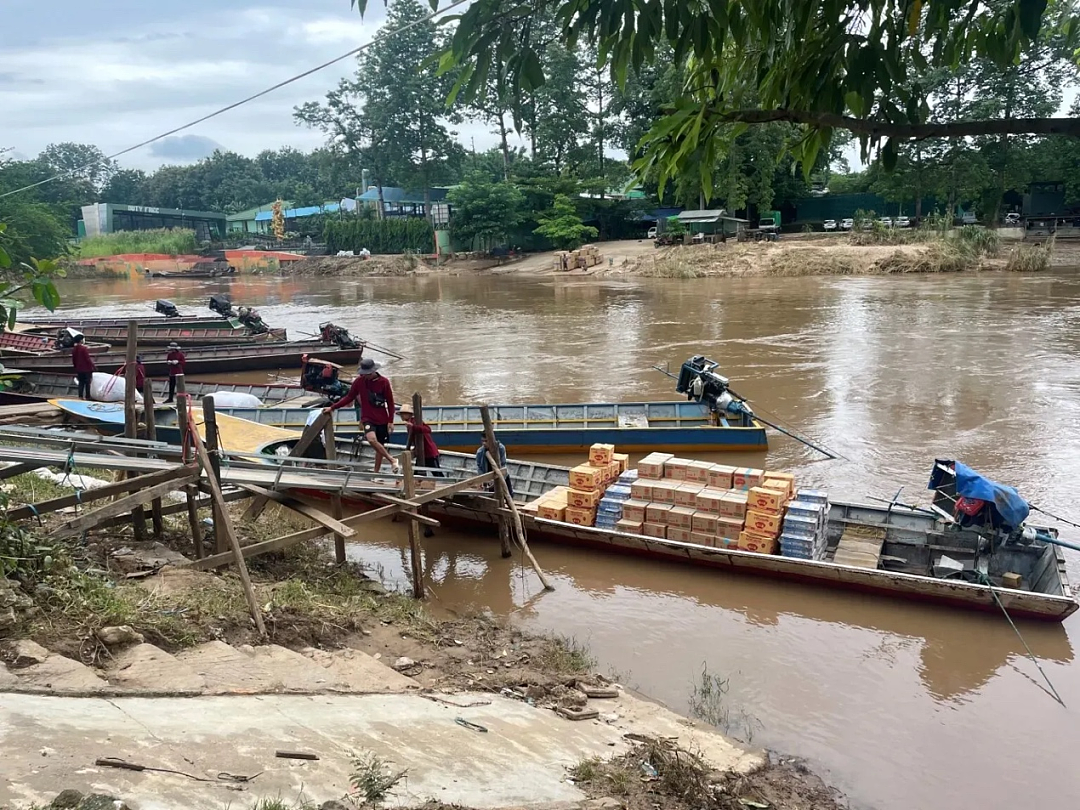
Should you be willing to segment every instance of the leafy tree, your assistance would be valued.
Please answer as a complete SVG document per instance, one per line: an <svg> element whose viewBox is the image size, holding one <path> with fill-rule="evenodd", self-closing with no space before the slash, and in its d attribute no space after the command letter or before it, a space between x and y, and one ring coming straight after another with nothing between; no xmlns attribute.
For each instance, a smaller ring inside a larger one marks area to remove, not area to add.
<svg viewBox="0 0 1080 810"><path fill-rule="evenodd" d="M524 220L523 206L526 198L516 187L505 181L493 183L483 176L475 176L449 190L448 199L452 207L451 232L455 238L470 246L478 241L483 246L490 247L505 241L513 229Z"/></svg>
<svg viewBox="0 0 1080 810"><path fill-rule="evenodd" d="M39 159L57 173L70 180L83 181L95 192L101 189L118 168L97 146L69 142L48 145L39 155Z"/></svg>
<svg viewBox="0 0 1080 810"><path fill-rule="evenodd" d="M148 205L150 192L149 183L149 177L142 170L119 169L110 176L101 189L99 196L101 201L121 204Z"/></svg>
<svg viewBox="0 0 1080 810"><path fill-rule="evenodd" d="M12 247L18 247L5 223L0 222L0 272L10 277L0 282L0 330L15 328L19 300L15 297L28 288L35 300L50 311L54 311L61 301L53 280L53 276L63 276L64 272L52 261L29 258L25 261L19 261Z"/></svg>
<svg viewBox="0 0 1080 810"><path fill-rule="evenodd" d="M584 225L569 197L561 194L556 196L551 210L539 218L539 225L534 232L548 238L559 249L574 249L581 246L586 240L596 238L599 231L594 227Z"/></svg>

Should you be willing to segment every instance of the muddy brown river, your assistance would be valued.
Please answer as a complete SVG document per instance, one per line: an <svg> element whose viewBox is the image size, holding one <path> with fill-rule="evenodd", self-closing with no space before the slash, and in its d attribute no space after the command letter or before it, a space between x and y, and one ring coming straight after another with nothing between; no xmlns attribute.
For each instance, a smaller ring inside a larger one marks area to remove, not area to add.
<svg viewBox="0 0 1080 810"><path fill-rule="evenodd" d="M63 282L64 308L74 314L147 314L147 303L163 296L200 315L213 291L259 307L267 321L298 338L328 319L407 356L385 369L400 397L420 390L428 403L676 399L671 380L650 368L706 353L765 417L777 417L847 457L836 462L773 432L767 465L795 472L799 483L827 489L839 501L891 496L903 485L901 500L922 500L934 457L955 458L1015 487L1033 503L1080 521L1080 274L1057 272L1034 276L992 274L937 277L575 282L505 276L349 280L244 278L227 282L153 280ZM887 810L1080 806L1080 664L1080 614L1059 626L1021 625L1024 637L1069 708L1061 707L1040 688L1040 675L1004 617L973 614L537 544L533 550L557 587L546 595L521 560L501 561L496 540L441 532L425 544L425 566L436 606L452 612L479 607L586 643L602 670L683 712L703 667L727 679L726 724L731 734L803 758L849 796L853 806ZM350 550L392 584L407 587L404 528L387 522ZM1067 552L1072 583L1080 584L1080 555ZM1080 531L1061 526L1062 537L1080 543ZM761 456L734 457L761 467Z"/></svg>

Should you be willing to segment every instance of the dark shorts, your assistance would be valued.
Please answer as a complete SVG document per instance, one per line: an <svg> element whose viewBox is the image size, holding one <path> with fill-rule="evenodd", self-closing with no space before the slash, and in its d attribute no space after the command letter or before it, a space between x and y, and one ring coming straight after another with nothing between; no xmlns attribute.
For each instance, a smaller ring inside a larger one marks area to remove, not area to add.
<svg viewBox="0 0 1080 810"><path fill-rule="evenodd" d="M382 444L386 444L389 440L389 432L388 425L380 424L364 423L363 428L365 433L374 432L376 439Z"/></svg>

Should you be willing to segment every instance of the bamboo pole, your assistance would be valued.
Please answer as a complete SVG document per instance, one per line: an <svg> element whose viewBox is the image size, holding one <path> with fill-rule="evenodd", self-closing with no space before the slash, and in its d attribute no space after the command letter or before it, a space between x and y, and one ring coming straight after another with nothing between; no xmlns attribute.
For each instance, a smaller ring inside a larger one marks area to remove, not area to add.
<svg viewBox="0 0 1080 810"><path fill-rule="evenodd" d="M146 424L146 437L148 441L156 441L156 418L154 406L154 398L152 382L149 378L145 378L143 388L144 412ZM161 498L155 498L151 503L153 534L156 540L162 540L164 533L164 528Z"/></svg>
<svg viewBox="0 0 1080 810"><path fill-rule="evenodd" d="M138 321L129 319L127 332L125 379L125 428L124 433L126 438L134 439L138 436L136 400L137 390L136 380L138 329ZM134 536L137 541L145 541L147 533L144 513L141 505L136 505L132 511Z"/></svg>
<svg viewBox="0 0 1080 810"><path fill-rule="evenodd" d="M326 460L331 461L336 459L335 427L333 418L327 420L323 430L323 438ZM338 565L346 563L346 554L345 535L339 532L335 532L335 558ZM340 521L343 515L342 500L340 495L336 494L331 496L331 514L333 518Z"/></svg>
<svg viewBox="0 0 1080 810"><path fill-rule="evenodd" d="M202 409L206 438L205 442L214 478L220 482L220 453L219 438L216 420L216 411L213 398L205 395L202 399ZM215 553L222 553L228 551L228 541L224 534L222 527L222 518L219 507L215 502L212 508L212 516L215 539Z"/></svg>
<svg viewBox="0 0 1080 810"><path fill-rule="evenodd" d="M416 520L410 519L406 515L409 525L409 537L412 583L414 598L421 599L425 597L422 569L420 542L420 525ZM401 466L403 477L404 496L406 500L410 500L416 495L416 485L413 466L413 461L411 453L407 451L401 455Z"/></svg>
<svg viewBox="0 0 1080 810"><path fill-rule="evenodd" d="M492 470L498 470L498 444L496 440L488 406L480 406L480 410L484 431L484 447ZM502 558L509 558L512 554L510 543L510 520L500 513L497 519ZM505 479L500 475L496 475L495 488L497 500L502 503L510 496Z"/></svg>

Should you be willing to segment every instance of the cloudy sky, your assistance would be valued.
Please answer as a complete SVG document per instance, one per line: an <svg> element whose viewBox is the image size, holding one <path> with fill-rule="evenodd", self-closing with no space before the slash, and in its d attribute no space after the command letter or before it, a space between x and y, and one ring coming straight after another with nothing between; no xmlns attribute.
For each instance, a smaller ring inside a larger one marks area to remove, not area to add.
<svg viewBox="0 0 1080 810"><path fill-rule="evenodd" d="M111 154L240 99L369 41L386 16L382 1L371 0L364 19L344 0L183 0L182 4L139 0L1 0L0 9L0 106L4 120L0 148L12 147L20 157L32 157L49 143L67 141L94 144ZM162 164L193 161L220 147L252 156L263 149L288 145L307 150L322 144L321 134L294 125L291 112L296 104L320 98L355 68L352 58L176 136L141 149L119 159L124 166L152 169ZM482 127L467 125L458 128L465 142L474 137L479 150L495 141Z"/></svg>

